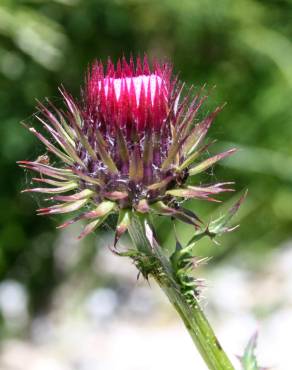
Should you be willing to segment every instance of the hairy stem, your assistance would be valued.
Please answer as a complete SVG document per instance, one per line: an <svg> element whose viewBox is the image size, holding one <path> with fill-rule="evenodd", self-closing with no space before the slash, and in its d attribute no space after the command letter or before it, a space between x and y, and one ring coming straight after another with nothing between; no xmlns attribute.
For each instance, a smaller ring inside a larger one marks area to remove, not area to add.
<svg viewBox="0 0 292 370"><path fill-rule="evenodd" d="M235 370L221 346L214 332L197 301L192 305L189 304L182 293L180 287L173 278L172 268L170 263L163 251L153 236L148 219L143 215L134 214L129 229L129 233L133 243L139 252L155 258L158 263L153 267L153 271L148 271L149 275L153 276L156 281L164 292L173 306L180 316L184 323L197 348L209 369L214 370Z"/></svg>

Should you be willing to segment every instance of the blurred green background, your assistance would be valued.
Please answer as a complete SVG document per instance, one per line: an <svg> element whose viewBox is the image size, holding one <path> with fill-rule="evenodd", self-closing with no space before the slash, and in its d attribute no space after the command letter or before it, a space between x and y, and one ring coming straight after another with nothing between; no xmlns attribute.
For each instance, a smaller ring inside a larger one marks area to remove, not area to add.
<svg viewBox="0 0 292 370"><path fill-rule="evenodd" d="M204 109L205 113L224 101L229 102L210 131L210 137L218 139L217 147L228 148L234 145L241 149L236 155L215 168L209 179L235 180L239 193L248 187L249 195L238 216L241 226L240 230L221 239L221 248L205 241L199 253L215 256L211 264L217 264L228 255L237 254L254 269L267 251L278 247L291 238L292 216L292 77L292 0L249 1L211 0L40 0L0 0L0 150L1 180L0 205L0 278L20 281L27 289L31 314L40 312L48 307L52 291L69 275L75 274L80 279L91 274L94 283L100 284L100 278L91 265L99 245L100 235L90 237L82 243L79 258L66 269L57 264L55 246L61 233L54 229L60 218L44 218L35 216L35 208L41 199L19 192L30 182L30 176L16 166L16 160L31 160L44 153L44 148L19 123L23 120L29 120L35 109L35 99L51 98L56 104L61 103L57 88L62 84L77 97L88 63L97 58L106 61L109 55L115 61L119 56L146 52L149 56L171 60L174 70L187 84L217 86ZM193 202L188 205L197 210L205 220L221 212L228 204L217 207L199 202ZM171 242L170 225L167 221L157 220L160 237L166 246ZM183 239L192 234L190 229L178 223L178 233ZM224 197L231 204L237 197Z"/></svg>

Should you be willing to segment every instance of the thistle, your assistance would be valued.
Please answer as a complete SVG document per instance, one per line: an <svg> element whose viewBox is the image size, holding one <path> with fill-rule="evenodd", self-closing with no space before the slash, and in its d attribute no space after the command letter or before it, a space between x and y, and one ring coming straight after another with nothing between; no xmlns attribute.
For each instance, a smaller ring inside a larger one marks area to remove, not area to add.
<svg viewBox="0 0 292 370"><path fill-rule="evenodd" d="M190 198L212 201L218 201L215 195L232 190L230 182L210 184L201 184L197 175L207 170L217 162L233 153L234 149L209 157L205 155L212 142L205 142L206 135L215 118L223 107L219 107L200 121L197 117L199 111L207 97L202 90L195 95L191 89L187 90L172 74L172 67L168 64L154 63L151 69L145 56L143 63L138 57L135 65L132 58L128 62L123 58L115 67L110 60L105 71L101 62L94 63L87 73L85 85L78 101L62 88L60 92L63 98L65 108L57 109L52 103L38 104L38 111L35 116L40 124L40 129L24 125L46 146L46 152L34 161L19 161L20 166L36 172L40 175L32 180L43 185L23 191L50 194L46 200L53 204L38 210L39 215L74 213L69 220L58 227L62 228L81 220L86 220L86 225L79 238L92 232L112 214L117 214L117 221L114 252L130 258L145 278L154 278L180 316L199 351L209 368L215 370L235 370L218 341L200 306L200 292L203 286L202 280L194 277L191 271L208 259L193 256L193 247L205 236L212 239L234 229L229 223L244 199L245 195L225 214L205 226L196 214L182 206L183 200ZM155 239L155 231L151 221L151 214L163 215L178 219L193 226L193 235L184 247L177 239L175 249L169 256ZM116 249L117 240L128 230L134 248L121 252ZM55 157L51 163L51 154Z"/></svg>
<svg viewBox="0 0 292 370"><path fill-rule="evenodd" d="M50 159L47 154L34 161L19 161L20 166L35 171L40 175L32 181L45 185L24 190L24 192L35 192L49 194L48 200L53 204L38 210L38 215L60 214L78 211L77 215L58 227L62 228L80 220L87 220L86 225L79 238L84 237L102 224L111 213L117 213L116 241L128 229L133 213L167 215L199 228L201 222L197 215L181 206L182 200L191 198L215 201L214 195L231 190L230 183L221 183L202 185L193 180L194 185L189 185L188 179L205 171L217 162L233 153L234 148L203 160L202 157L212 143L205 143L205 137L212 123L222 107L217 108L210 114L198 122L197 115L207 96L200 92L194 96L191 89L185 93L185 86L172 76L171 65L155 63L150 69L146 56L142 62L138 57L135 65L132 59L128 62L123 58L115 67L110 60L105 71L101 62L95 62L88 72L81 99L77 101L62 88L60 92L64 101L65 109L59 110L51 103L38 105L38 111L35 116L48 135L44 135L34 127L27 127L46 147L47 152L54 155L54 165L50 165Z"/></svg>

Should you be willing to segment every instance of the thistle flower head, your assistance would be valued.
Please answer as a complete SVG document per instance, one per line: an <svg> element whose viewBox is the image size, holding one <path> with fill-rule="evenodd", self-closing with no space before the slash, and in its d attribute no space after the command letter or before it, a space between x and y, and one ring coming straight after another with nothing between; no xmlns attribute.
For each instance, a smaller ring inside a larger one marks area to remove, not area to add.
<svg viewBox="0 0 292 370"><path fill-rule="evenodd" d="M231 154L233 149L203 160L199 160L209 145L204 143L205 136L220 108L197 123L196 116L206 97L198 94L192 98L190 92L182 98L184 86L173 77L170 65L155 63L151 70L146 58L142 61L138 58L135 65L132 59L128 62L124 59L114 66L110 60L105 71L102 63L96 62L88 72L85 87L82 92L82 100L78 102L64 90L60 89L65 105L65 111L55 108L50 102L48 106L39 104L36 116L48 135L44 135L34 127L27 127L45 146L47 151L58 159L56 166L50 164L47 156L42 156L34 161L19 161L20 166L39 172L40 177L32 180L46 185L23 191L46 193L50 195L49 200L54 204L38 210L38 215L69 213L76 211L80 213L59 227L64 227L83 218L87 223L80 237L87 235L105 221L110 213L119 213L116 235L116 239L127 230L132 212L151 213L170 216L191 224L197 226L200 221L194 213L179 206L175 199L192 198L214 200L213 195L230 190L227 182L204 186L200 185L192 186L187 184L188 178L206 170L219 160Z"/></svg>

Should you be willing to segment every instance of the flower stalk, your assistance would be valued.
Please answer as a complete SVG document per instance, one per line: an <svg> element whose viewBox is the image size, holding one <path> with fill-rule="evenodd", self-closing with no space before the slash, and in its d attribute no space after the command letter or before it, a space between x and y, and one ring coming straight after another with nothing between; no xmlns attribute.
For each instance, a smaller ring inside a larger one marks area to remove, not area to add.
<svg viewBox="0 0 292 370"><path fill-rule="evenodd" d="M148 266L148 271L143 270L143 266L146 265L146 261L138 266L143 274L147 273L147 277L152 276L166 295L170 302L178 313L184 323L186 328L203 359L210 370L235 370L219 342L212 328L202 310L198 301L191 306L187 301L179 286L173 277L172 267L169 261L165 255L162 249L153 237L151 224L147 216L135 213L132 217L128 230L132 241L137 251L149 257ZM151 256L156 263L151 263Z"/></svg>

